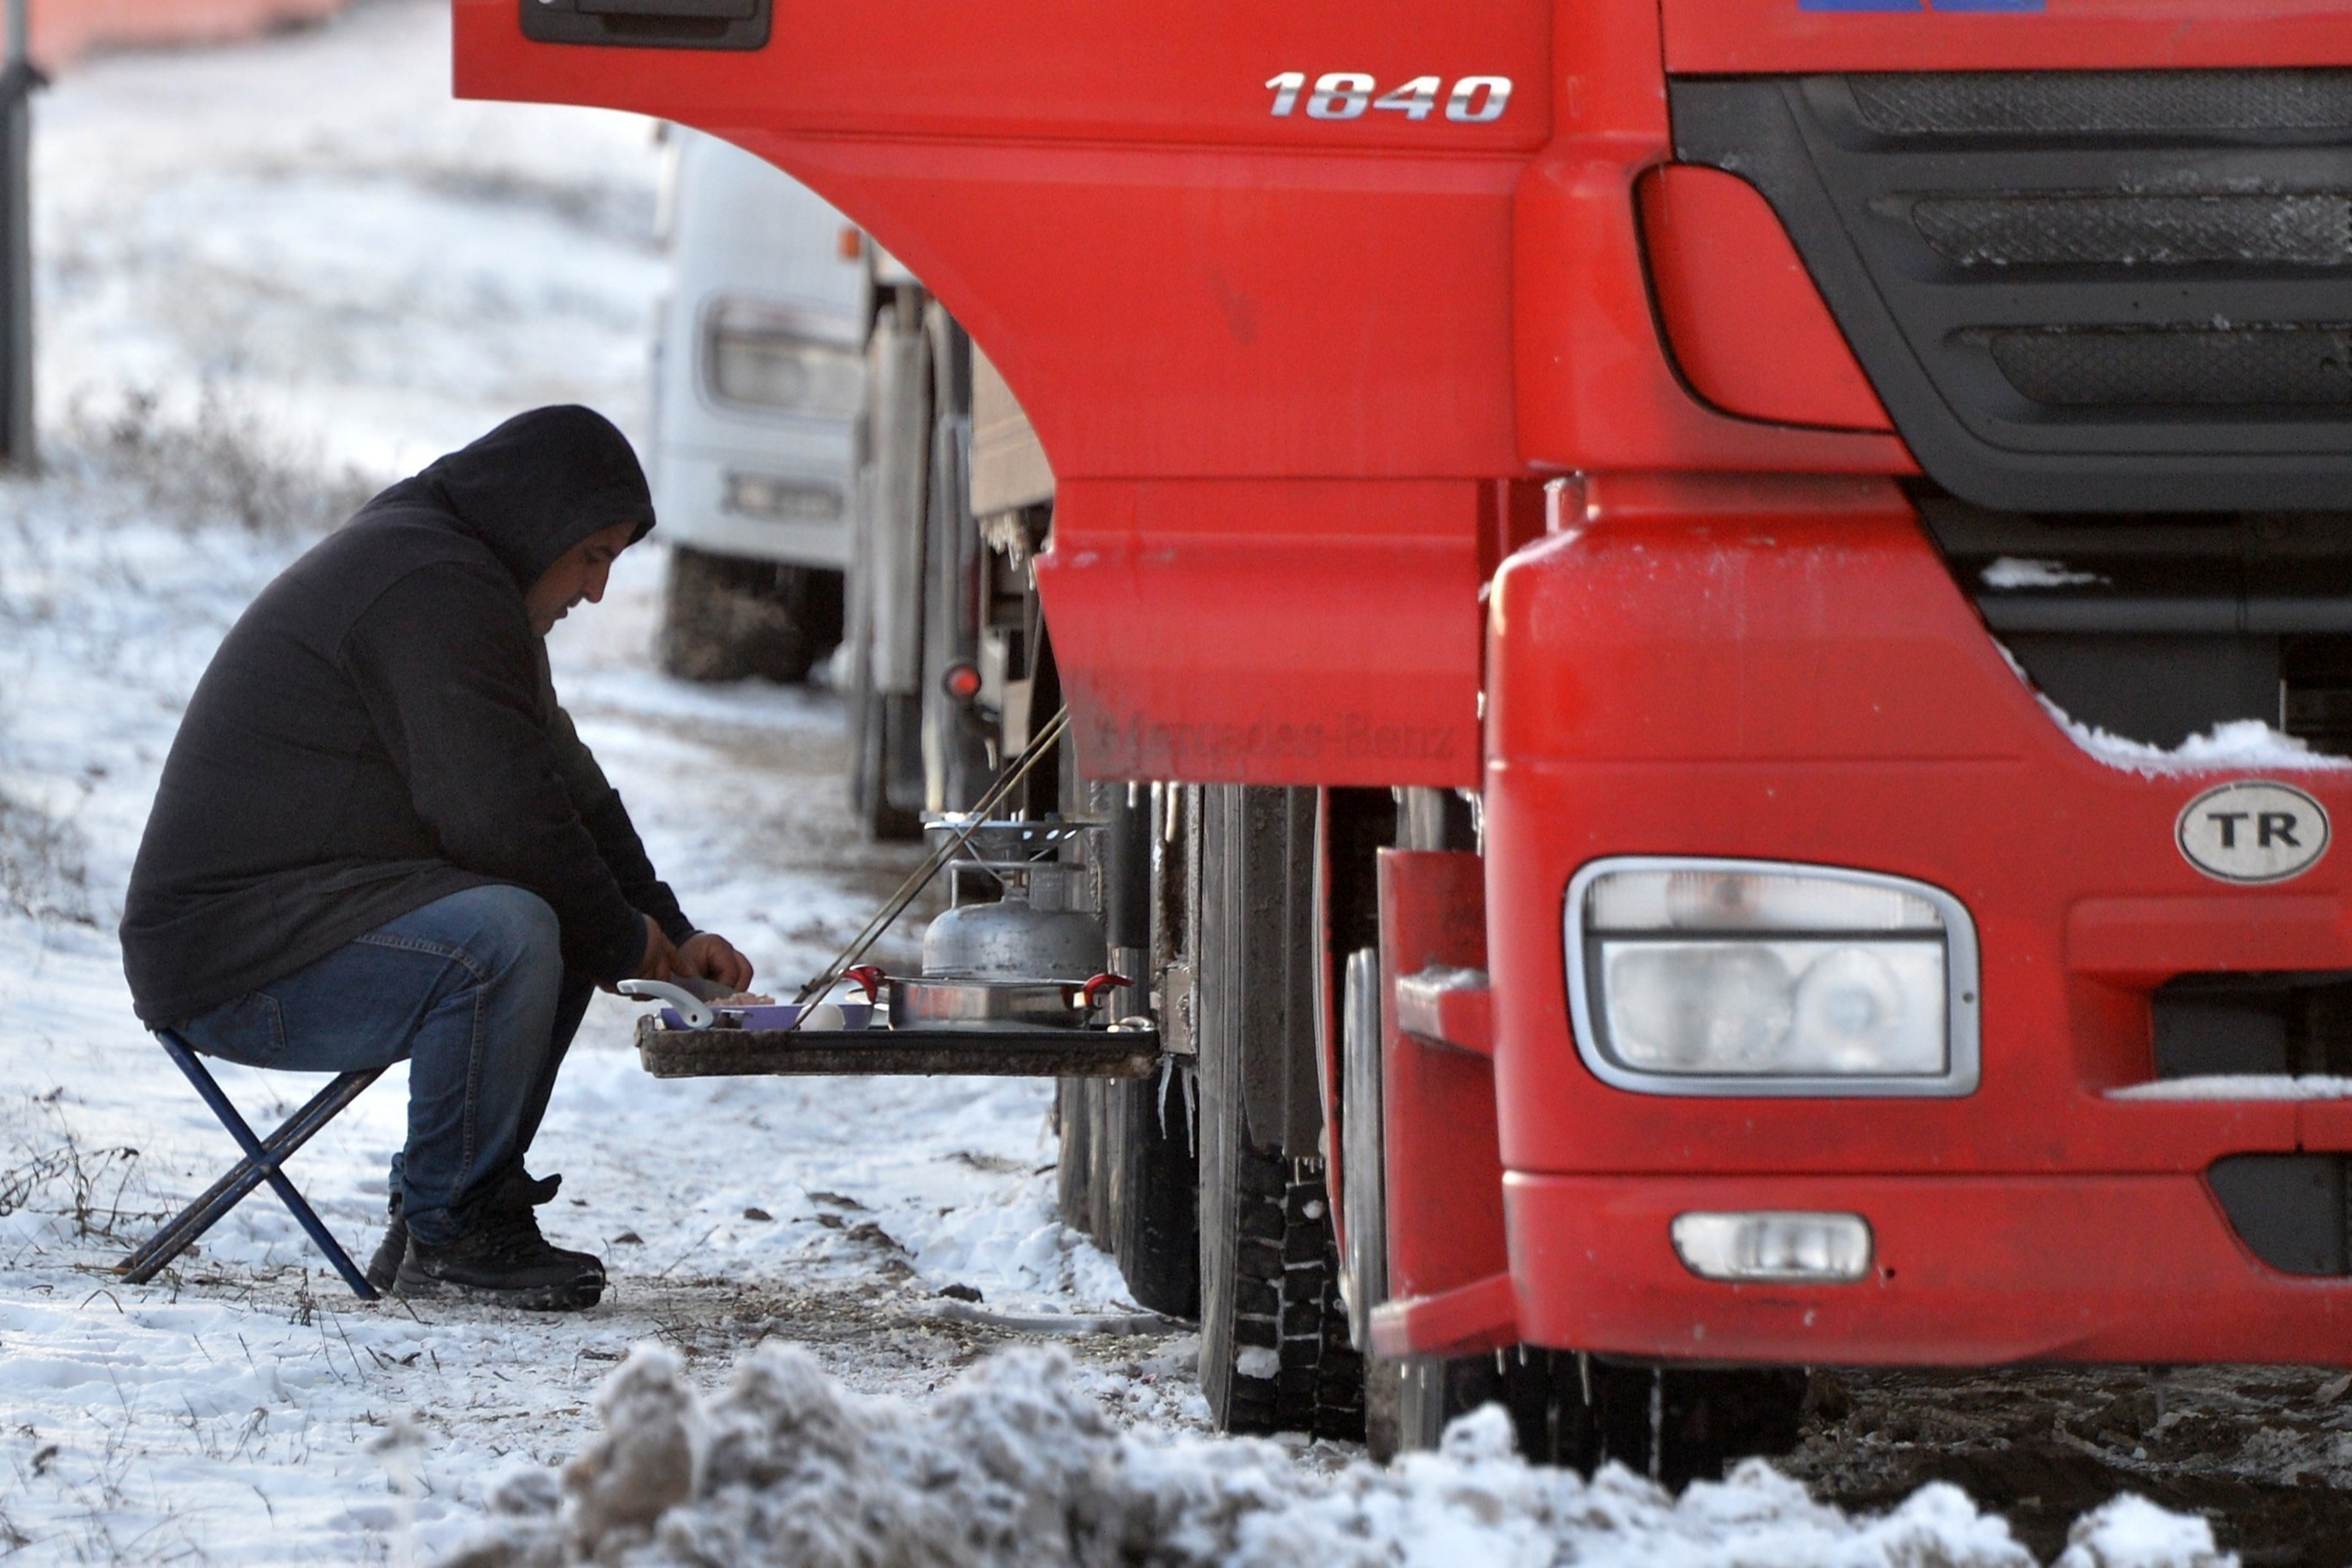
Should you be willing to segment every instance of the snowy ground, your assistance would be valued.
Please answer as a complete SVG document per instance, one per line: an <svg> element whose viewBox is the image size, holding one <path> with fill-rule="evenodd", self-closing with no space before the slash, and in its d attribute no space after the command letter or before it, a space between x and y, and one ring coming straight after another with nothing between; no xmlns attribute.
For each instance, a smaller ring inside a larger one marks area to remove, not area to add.
<svg viewBox="0 0 2352 1568"><path fill-rule="evenodd" d="M509 1560L630 1538L607 1486L625 1448L677 1484L667 1554L772 1516L881 1507L870 1558L736 1555L741 1561L2023 1564L2008 1528L1948 1488L1855 1521L1760 1467L1675 1503L1620 1471L1590 1485L1507 1458L1488 1422L1443 1455L1384 1472L1337 1453L1207 1438L1186 1336L1070 1338L1073 1363L984 1357L1023 1335L944 1314L944 1287L977 1290L988 1309L1031 1316L1130 1310L1109 1260L1055 1220L1047 1086L991 1080L652 1082L625 1044L634 1009L600 998L575 1047L532 1164L567 1178L549 1229L607 1257L614 1289L593 1313L551 1321L436 1304L356 1306L267 1197L251 1200L155 1287L123 1287L110 1264L228 1162L229 1145L131 1019L111 929L149 797L187 691L250 594L362 493L532 402L579 399L638 425L646 330L662 269L649 237L657 154L645 123L613 115L447 101L446 16L437 5L373 0L326 30L230 50L114 58L71 75L38 102L41 381L51 469L0 490L0 1555L45 1562L422 1562L474 1535L498 1493ZM559 685L690 912L790 985L857 925L906 862L857 843L840 808L838 709L823 693L676 687L646 665L659 549L627 556L607 603L568 622L554 644ZM348 1241L372 1246L403 1098L394 1074L295 1162L302 1184ZM2067 1568L2208 1563L2206 1526L2127 1507L2102 1516ZM726 1490L709 1435L732 1431L768 1457L766 1500ZM223 1069L232 1093L264 1120L309 1083ZM589 1449L561 1521L530 1511L556 1493L543 1470ZM649 1340L667 1354L641 1357L607 1412L592 1409L600 1382ZM718 1393L739 1356L764 1339L785 1341L736 1392Z"/></svg>
<svg viewBox="0 0 2352 1568"><path fill-rule="evenodd" d="M40 102L41 375L52 467L41 483L0 486L0 789L14 802L6 890L49 919L0 914L0 1538L67 1560L352 1561L449 1541L502 1455L560 1458L589 1430L583 1406L599 1375L642 1339L665 1339L712 1372L770 1329L793 1333L859 1387L923 1393L1001 1333L929 1317L942 1285L975 1287L989 1308L1039 1314L1129 1307L1109 1261L1053 1219L1048 1085L1017 1081L652 1082L625 1043L636 1009L600 998L573 1051L533 1164L567 1176L550 1231L606 1255L616 1283L606 1306L559 1323L439 1307L355 1309L273 1202L249 1201L164 1283L131 1291L102 1270L232 1157L226 1139L130 1017L111 930L148 799L187 691L245 601L358 495L342 468L379 478L415 465L524 405L579 399L638 422L647 327L663 271L649 235L658 153L646 123L606 114L447 102L446 22L438 6L365 5L332 30L227 51L120 57L68 77ZM653 853L699 922L734 936L766 975L796 982L862 922L905 860L857 845L840 808L838 710L822 693L675 688L645 667L660 556L635 550L602 610L572 618L554 651L566 701L637 813ZM329 1221L354 1246L372 1245L404 1102L396 1072L310 1146L295 1167ZM1106 1395L1156 1419L1192 1416L1181 1342L1097 1343ZM223 1071L258 1121L307 1082Z"/></svg>

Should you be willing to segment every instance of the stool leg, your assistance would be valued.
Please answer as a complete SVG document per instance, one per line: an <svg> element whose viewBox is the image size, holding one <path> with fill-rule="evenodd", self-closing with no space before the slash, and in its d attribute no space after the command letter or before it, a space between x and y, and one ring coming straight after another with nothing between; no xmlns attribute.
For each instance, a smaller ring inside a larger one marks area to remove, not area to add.
<svg viewBox="0 0 2352 1568"><path fill-rule="evenodd" d="M247 1162L270 1186L354 1293L363 1300L376 1300L377 1293L327 1228L278 1167L282 1155L262 1144L189 1047L169 1031L159 1031L157 1038L247 1156Z"/></svg>
<svg viewBox="0 0 2352 1568"><path fill-rule="evenodd" d="M122 1260L117 1270L131 1283L145 1283L199 1239L265 1180L264 1171L243 1159L155 1235ZM280 1164L302 1146L382 1075L383 1069L342 1072L262 1142Z"/></svg>

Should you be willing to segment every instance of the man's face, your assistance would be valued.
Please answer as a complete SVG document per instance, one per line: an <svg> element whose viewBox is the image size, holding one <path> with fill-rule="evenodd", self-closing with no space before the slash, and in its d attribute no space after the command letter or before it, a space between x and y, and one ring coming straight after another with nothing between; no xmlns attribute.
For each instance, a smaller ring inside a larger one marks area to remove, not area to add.
<svg viewBox="0 0 2352 1568"><path fill-rule="evenodd" d="M606 586L611 564L632 542L635 530L633 524L614 524L587 538L560 557L526 592L526 605L533 631L543 637L579 601L600 602Z"/></svg>

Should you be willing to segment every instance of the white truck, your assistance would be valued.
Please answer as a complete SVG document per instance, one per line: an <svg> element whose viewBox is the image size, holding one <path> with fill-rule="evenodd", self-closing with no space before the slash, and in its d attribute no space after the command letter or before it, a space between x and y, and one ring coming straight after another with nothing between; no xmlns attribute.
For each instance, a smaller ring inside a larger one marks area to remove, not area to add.
<svg viewBox="0 0 2352 1568"><path fill-rule="evenodd" d="M655 342L652 477L657 512L672 549L658 653L665 672L688 680L803 679L839 644L857 487L859 428L866 395L865 350L872 308L871 270L858 232L820 197L769 163L715 137L671 126L662 220L673 276Z"/></svg>

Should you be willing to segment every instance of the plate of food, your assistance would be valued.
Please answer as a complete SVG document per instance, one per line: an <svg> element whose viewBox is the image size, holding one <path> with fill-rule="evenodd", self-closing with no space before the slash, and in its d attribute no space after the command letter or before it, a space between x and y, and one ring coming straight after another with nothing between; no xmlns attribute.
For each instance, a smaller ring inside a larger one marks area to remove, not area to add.
<svg viewBox="0 0 2352 1568"><path fill-rule="evenodd" d="M822 1002L813 1005L778 1004L773 998L744 992L712 998L707 1003L715 1019L711 1029L754 1031L865 1030L873 1026L875 1009L868 1002ZM693 1027L677 1008L664 1007L658 1015L665 1029L680 1030Z"/></svg>

